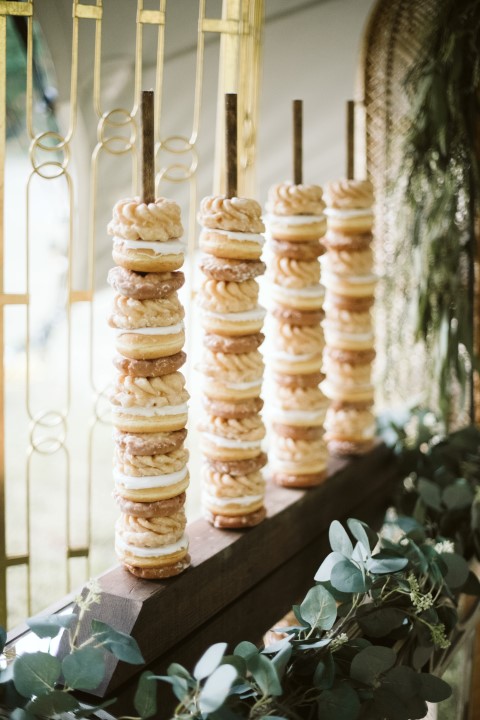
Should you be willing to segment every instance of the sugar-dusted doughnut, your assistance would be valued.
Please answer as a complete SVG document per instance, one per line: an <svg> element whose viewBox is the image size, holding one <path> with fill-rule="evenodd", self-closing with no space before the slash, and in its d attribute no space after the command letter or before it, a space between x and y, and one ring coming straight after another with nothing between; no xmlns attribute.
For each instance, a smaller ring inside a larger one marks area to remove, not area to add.
<svg viewBox="0 0 480 720"><path fill-rule="evenodd" d="M116 369L122 374L129 375L135 377L157 377L175 372L183 366L186 360L186 354L182 351L170 356L157 358L152 360L135 360L118 355L113 358L113 363Z"/></svg>
<svg viewBox="0 0 480 720"><path fill-rule="evenodd" d="M259 348L264 341L265 337L264 333L257 333L241 336L231 337L210 333L206 333L203 338L203 343L206 348L212 351L217 352L236 354L251 352Z"/></svg>
<svg viewBox="0 0 480 720"><path fill-rule="evenodd" d="M203 273L209 278L219 281L233 281L240 282L258 277L265 272L265 263L259 260L237 260L220 258L206 254L200 257L199 266Z"/></svg>
<svg viewBox="0 0 480 720"><path fill-rule="evenodd" d="M151 299L161 299L180 289L184 285L185 277L183 272L145 273L141 273L132 271L119 266L110 269L107 277L107 281L114 290L120 294L129 297L140 300Z"/></svg>
<svg viewBox="0 0 480 720"><path fill-rule="evenodd" d="M157 433L139 434L125 433L114 429L114 438L116 446L128 452L133 455L152 455L165 454L176 450L182 446L187 436L187 429L181 429L176 431L167 433Z"/></svg>

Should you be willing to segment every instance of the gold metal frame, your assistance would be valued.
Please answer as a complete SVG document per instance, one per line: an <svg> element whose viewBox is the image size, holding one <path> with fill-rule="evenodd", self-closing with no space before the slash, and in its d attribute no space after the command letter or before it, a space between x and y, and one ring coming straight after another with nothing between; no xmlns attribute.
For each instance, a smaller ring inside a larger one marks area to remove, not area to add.
<svg viewBox="0 0 480 720"><path fill-rule="evenodd" d="M64 135L51 131L37 133L34 126L33 103L33 25L37 0L18 2L0 0L0 260L3 268L4 244L4 187L6 144L6 16L19 15L26 17L28 27L26 101L26 124L30 142L31 172L25 189L27 293L5 293L3 271L0 278L0 623L7 626L7 568L20 565L27 568L26 594L29 614L42 608L33 605L31 591L32 542L39 543L42 538L32 538L30 532L31 506L32 460L38 454L62 454L66 467L66 550L64 558L68 588L58 587L58 596L71 589L70 559L82 557L89 561L91 534L88 519L84 543L74 547L70 540L70 466L74 459L67 438L71 409L72 306L76 303L90 303L90 390L93 394L91 425L84 430L88 435L89 461L86 494L90 503L92 478L92 448L97 424L107 422L102 406L106 390L96 382L94 367L95 262L96 250L95 228L98 164L101 153L130 156L133 188L138 187L137 120L142 81L143 32L145 25L157 26L157 40L155 89L156 157L163 150L175 156L175 161L158 169L156 182L184 182L189 184L188 238L188 256L191 263L195 249L196 175L198 163L196 145L200 129L205 37L206 33L218 33L221 39L219 63L216 158L214 192L221 191L224 159L223 126L223 97L225 92L237 92L239 112L239 193L253 195L262 35L264 19L264 0L223 0L222 18L206 18L206 0L199 0L197 48L193 116L190 136L160 137L162 97L167 0L157 0L159 9L145 9L143 0L137 0L134 87L132 108L104 108L101 99L101 53L103 17L103 4L115 0L98 0L92 5L72 0L72 41L69 122ZM45 180L64 179L69 203L67 292L65 306L67 328L64 352L67 371L65 400L61 409L35 408L30 393L30 281L35 270L28 259L33 233L28 220L33 177ZM5 412L4 317L3 308L8 305L20 305L26 307L26 404L30 425L29 446L25 448L27 513L26 552L15 556L7 555L5 519L5 490L10 479L5 477ZM79 36L80 24L95 22L95 37L93 67L93 106L98 119L98 141L91 156L88 246L88 281L86 289L76 289L73 284L72 267L74 232L74 178L69 174L77 121Z"/></svg>

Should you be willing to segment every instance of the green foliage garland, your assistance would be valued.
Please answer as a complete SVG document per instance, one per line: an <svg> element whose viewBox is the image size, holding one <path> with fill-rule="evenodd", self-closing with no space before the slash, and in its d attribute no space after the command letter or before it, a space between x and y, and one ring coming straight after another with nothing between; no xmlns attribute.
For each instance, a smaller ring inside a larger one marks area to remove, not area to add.
<svg viewBox="0 0 480 720"><path fill-rule="evenodd" d="M406 476L398 491L397 515L380 536L358 519L349 519L346 527L334 520L329 531L331 551L317 570L314 584L300 605L294 607L295 625L280 629L282 639L261 649L245 640L228 655L226 643L218 643L208 648L191 672L177 663L171 663L164 677L142 672L134 699L137 720L156 716L158 683L169 685L178 702L172 717L178 720L251 720L262 718L293 720L414 720L425 716L427 702L440 702L451 694L448 684L426 671L435 665L436 655L448 648L457 623L457 599L460 592L480 596L480 584L465 560L479 551L480 432L472 426L442 441L434 434L435 426L424 412L417 415L422 446L406 447L406 430L391 424ZM24 653L0 673L0 700L14 720L32 720L36 718L87 717L106 704L95 706L82 704L73 692L94 690L104 678L106 652L128 663L143 664L143 658L134 639L92 618L92 608L100 599L98 586L92 582L84 598L77 598L77 612L68 616L54 616L33 620L28 624L39 638L53 638L63 631L70 651L61 660L45 652ZM85 637L85 623L90 623L87 639L79 643L80 627ZM6 637L2 632L0 639L2 648Z"/></svg>
<svg viewBox="0 0 480 720"><path fill-rule="evenodd" d="M473 268L475 253L475 213L479 212L480 184L480 155L478 142L480 71L480 4L474 0L442 0L434 17L431 35L426 39L424 58L413 66L405 82L411 105L411 122L404 146L403 184L405 188L402 209L405 213L404 241L411 242L416 293L412 300L412 306L416 314L416 336L425 343L431 368L431 387L439 392L438 403L446 428L450 428L453 399L460 389L460 405L464 404L468 390L472 393L470 374L474 364L473 325Z"/></svg>

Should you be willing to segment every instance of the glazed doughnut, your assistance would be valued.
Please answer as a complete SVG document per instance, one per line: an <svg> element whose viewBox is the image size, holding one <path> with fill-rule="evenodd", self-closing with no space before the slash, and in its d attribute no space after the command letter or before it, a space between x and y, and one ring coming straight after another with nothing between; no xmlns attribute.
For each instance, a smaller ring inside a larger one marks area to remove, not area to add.
<svg viewBox="0 0 480 720"><path fill-rule="evenodd" d="M182 351L173 355L149 360L137 360L131 359L118 355L113 358L113 363L116 369L122 374L129 375L135 377L157 377L172 373L176 371L183 366L186 360L186 354Z"/></svg>
<svg viewBox="0 0 480 720"><path fill-rule="evenodd" d="M256 333L243 336L231 337L208 333L203 336L203 343L206 348L214 352L219 352L227 354L241 354L254 351L259 348L264 341L265 337L264 333Z"/></svg>
<svg viewBox="0 0 480 720"><path fill-rule="evenodd" d="M149 299L161 299L180 289L184 285L185 277L182 272L148 273L140 273L129 270L122 267L117 266L109 270L107 281L114 290L120 294L129 297L140 300Z"/></svg>
<svg viewBox="0 0 480 720"><path fill-rule="evenodd" d="M227 516L213 513L207 509L204 509L204 516L206 520L212 524L215 528L228 530L226 529L244 529L253 527L261 523L266 518L266 510L264 506L256 511L248 514L232 516Z"/></svg>
<svg viewBox="0 0 480 720"><path fill-rule="evenodd" d="M274 422L272 428L277 435L294 440L316 441L322 438L324 434L322 427L308 427L284 425Z"/></svg>
<svg viewBox="0 0 480 720"><path fill-rule="evenodd" d="M323 471L310 474L297 474L277 472L271 474L271 478L274 483L281 486L301 489L306 488L304 489L317 486L323 483L327 477L327 468Z"/></svg>
<svg viewBox="0 0 480 720"><path fill-rule="evenodd" d="M305 326L314 326L319 324L325 317L324 311L321 309L306 311L286 307L280 304L281 305L273 305L271 309L272 316L280 321L294 325Z"/></svg>
<svg viewBox="0 0 480 720"><path fill-rule="evenodd" d="M258 277L265 272L265 263L259 260L228 260L210 255L203 255L200 260L199 266L203 273L209 278L219 281L230 281L241 282Z"/></svg>
<svg viewBox="0 0 480 720"><path fill-rule="evenodd" d="M123 565L129 572L140 579L153 580L160 580L176 576L180 574L190 566L191 559L189 554L186 554L183 558L175 560L172 565L172 560L170 559L167 565L156 567L140 567L128 564L128 562L124 561Z"/></svg>
<svg viewBox="0 0 480 720"><path fill-rule="evenodd" d="M114 491L113 496L121 512L136 517L158 517L171 515L177 512L184 506L186 497L185 492L170 498L164 500L152 502L136 502L128 500L121 496L118 492Z"/></svg>
<svg viewBox="0 0 480 720"><path fill-rule="evenodd" d="M232 477L247 475L260 470L267 464L268 460L266 453L260 452L255 458L235 461L235 460L226 461L218 460L207 460L206 463L207 467L213 471L231 475Z"/></svg>
<svg viewBox="0 0 480 720"><path fill-rule="evenodd" d="M280 240L272 238L269 247L275 255L295 260L306 261L314 261L325 252L325 247L322 245L323 241L318 240L311 242L297 243L299 242L290 242L286 240Z"/></svg>
<svg viewBox="0 0 480 720"><path fill-rule="evenodd" d="M263 400L259 397L244 399L238 402L231 402L223 400L216 400L205 396L202 398L203 406L208 414L224 418L241 418L261 412L263 405Z"/></svg>
<svg viewBox="0 0 480 720"><path fill-rule="evenodd" d="M320 383L325 379L325 375L320 372L313 372L315 373L300 375L276 374L273 375L274 382L281 387L299 387L303 388L312 387L318 387Z"/></svg>
<svg viewBox="0 0 480 720"><path fill-rule="evenodd" d="M176 431L168 433L133 434L121 432L117 430L114 431L114 439L117 447L133 455L150 455L165 454L178 449L182 446L187 436L187 429L181 429Z"/></svg>

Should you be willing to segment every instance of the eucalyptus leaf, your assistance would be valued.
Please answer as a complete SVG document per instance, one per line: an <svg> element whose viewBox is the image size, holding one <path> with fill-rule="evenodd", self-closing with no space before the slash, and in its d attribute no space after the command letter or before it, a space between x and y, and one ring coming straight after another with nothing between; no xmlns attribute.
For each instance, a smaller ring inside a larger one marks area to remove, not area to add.
<svg viewBox="0 0 480 720"><path fill-rule="evenodd" d="M137 643L134 638L125 633L116 630L107 624L97 620L92 620L92 633L97 643L102 645L120 660L124 661L130 664L139 665L145 662Z"/></svg>
<svg viewBox="0 0 480 720"><path fill-rule="evenodd" d="M51 638L56 637L61 630L72 626L74 622L78 619L77 615L72 613L68 615L53 615L46 617L34 618L27 620L27 624L34 633L40 638Z"/></svg>
<svg viewBox="0 0 480 720"><path fill-rule="evenodd" d="M322 720L356 720L359 716L361 707L359 698L356 692L350 685L344 683L330 690L325 690L320 696L318 702L318 717Z"/></svg>
<svg viewBox="0 0 480 720"><path fill-rule="evenodd" d="M421 477L418 482L418 491L423 502L429 507L435 510L442 511L441 494L439 487L431 481Z"/></svg>
<svg viewBox="0 0 480 720"><path fill-rule="evenodd" d="M246 662L244 658L237 655L225 655L222 659L221 664L229 664L233 666L236 670L239 677L244 678L247 673L247 667Z"/></svg>
<svg viewBox="0 0 480 720"><path fill-rule="evenodd" d="M464 558L456 553L441 553L441 557L443 561L447 566L447 574L444 581L452 588L460 588L467 581L470 571L467 563Z"/></svg>
<svg viewBox="0 0 480 720"><path fill-rule="evenodd" d="M452 688L442 679L428 673L420 673L418 676L420 687L420 693L423 699L429 702L437 703L447 699L452 695Z"/></svg>
<svg viewBox="0 0 480 720"><path fill-rule="evenodd" d="M338 520L334 520L330 525L329 532L329 541L333 552L337 552L348 558L351 558L353 550L353 545L345 529Z"/></svg>
<svg viewBox="0 0 480 720"><path fill-rule="evenodd" d="M371 685L377 680L378 676L390 669L394 665L396 657L395 653L392 649L381 646L371 646L362 650L353 658L350 669L350 676L354 679L367 685Z"/></svg>
<svg viewBox="0 0 480 720"><path fill-rule="evenodd" d="M75 711L74 714L75 718L86 718L90 717L94 713L95 713L99 710L103 710L116 702L116 697L111 699L107 700L102 703L94 705L86 705L82 704L81 709Z"/></svg>
<svg viewBox="0 0 480 720"><path fill-rule="evenodd" d="M65 656L62 662L62 670L65 682L69 687L79 690L92 690L98 687L104 677L105 671L105 663L103 653L99 648L86 647L77 649Z"/></svg>
<svg viewBox="0 0 480 720"><path fill-rule="evenodd" d="M388 574L400 571L408 565L408 559L406 558L388 556L386 553L380 553L373 556L367 561L366 567L369 572L375 574Z"/></svg>
<svg viewBox="0 0 480 720"><path fill-rule="evenodd" d="M346 521L350 531L357 541L361 543L369 555L373 551L378 541L378 535L362 521L354 518L350 518Z"/></svg>
<svg viewBox="0 0 480 720"><path fill-rule="evenodd" d="M229 694L230 689L237 676L237 673L234 667L230 665L220 665L208 678L200 693L198 703L200 709L202 713L210 713L216 711L225 701Z"/></svg>
<svg viewBox="0 0 480 720"><path fill-rule="evenodd" d="M245 658L246 659L252 655L257 655L259 652L258 648L252 643L248 641L242 641L235 647L234 651L234 655Z"/></svg>
<svg viewBox="0 0 480 720"><path fill-rule="evenodd" d="M23 708L17 707L8 715L11 720L36 720L36 716L34 714L30 713Z"/></svg>
<svg viewBox="0 0 480 720"><path fill-rule="evenodd" d="M412 697L416 695L420 686L418 679L418 674L412 668L405 666L397 666L388 671L385 675L382 681L382 686L387 689L403 701L407 701Z"/></svg>
<svg viewBox="0 0 480 720"><path fill-rule="evenodd" d="M70 694L66 692L58 690L54 690L37 697L27 704L25 709L36 716L51 717L62 713L74 711L81 708L80 704L77 699Z"/></svg>
<svg viewBox="0 0 480 720"><path fill-rule="evenodd" d="M332 687L335 677L335 664L332 656L329 652L318 663L313 676L313 686L320 690L328 690Z"/></svg>
<svg viewBox="0 0 480 720"><path fill-rule="evenodd" d="M180 664L174 662L169 665L167 669L167 674L170 676L177 676L182 678L188 681L192 681L192 677L188 670Z"/></svg>
<svg viewBox="0 0 480 720"><path fill-rule="evenodd" d="M360 570L351 562L345 559L343 559L334 566L331 573L331 582L334 587L343 592L358 593L365 592L367 588L364 576Z"/></svg>
<svg viewBox="0 0 480 720"><path fill-rule="evenodd" d="M341 553L337 552L333 552L326 556L316 573L314 578L316 582L330 581L332 571L335 565L339 562L343 561L344 557Z"/></svg>
<svg viewBox="0 0 480 720"><path fill-rule="evenodd" d="M202 680L212 674L220 664L227 647L227 643L216 643L207 649L195 666L193 673L194 677L198 680Z"/></svg>
<svg viewBox="0 0 480 720"><path fill-rule="evenodd" d="M37 652L33 653L25 653L16 659L14 665L14 684L16 689L20 695L29 698L34 695L40 696L52 691L59 678L61 671L61 666L58 659L45 652Z"/></svg>
<svg viewBox="0 0 480 720"><path fill-rule="evenodd" d="M6 630L2 627L0 627L0 653L3 653L7 639L7 635Z"/></svg>
<svg viewBox="0 0 480 720"><path fill-rule="evenodd" d="M293 649L292 644L288 643L272 658L272 662L276 670L279 680L281 681L286 670L290 659L293 653Z"/></svg>
<svg viewBox="0 0 480 720"><path fill-rule="evenodd" d="M154 716L157 711L157 686L154 680L154 674L150 671L145 671L140 676L134 698L134 708L141 718L148 718Z"/></svg>
<svg viewBox="0 0 480 720"><path fill-rule="evenodd" d="M320 584L311 588L308 592L300 607L301 615L309 624L313 628L317 629L328 630L332 628L337 616L337 609L336 602L332 595Z"/></svg>
<svg viewBox="0 0 480 720"><path fill-rule="evenodd" d="M264 695L268 695L277 696L282 694L282 689L276 668L272 661L262 654L250 655L247 659L247 666L257 684Z"/></svg>
<svg viewBox="0 0 480 720"><path fill-rule="evenodd" d="M368 605L360 608L357 617L358 624L365 634L371 637L384 637L394 630L402 626L406 620L406 616L405 612L398 608L379 606L381 607L370 609Z"/></svg>
<svg viewBox="0 0 480 720"><path fill-rule="evenodd" d="M442 497L443 502L449 510L456 510L470 507L474 497L472 492L465 480L461 481L458 481L454 484L448 486L443 490Z"/></svg>

